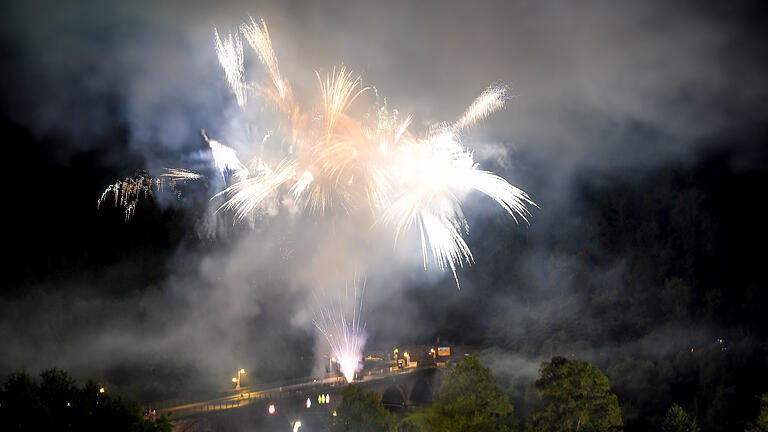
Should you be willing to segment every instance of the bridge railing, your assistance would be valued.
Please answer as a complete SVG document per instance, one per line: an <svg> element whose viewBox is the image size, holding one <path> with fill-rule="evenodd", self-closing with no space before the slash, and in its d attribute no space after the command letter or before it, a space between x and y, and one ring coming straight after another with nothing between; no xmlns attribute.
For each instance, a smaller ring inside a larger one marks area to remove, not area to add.
<svg viewBox="0 0 768 432"><path fill-rule="evenodd" d="M327 392L341 382L346 382L341 376L337 379L331 381L327 379L317 380L312 378L296 379L280 382L281 385L269 384L262 385L258 387L267 387L261 390L249 389L251 391L229 392L224 396L210 400L199 401L169 400L169 404L178 401L177 403L154 408L165 411L169 408L176 408L173 412L173 419L185 418L205 413L236 408L259 402L265 403L278 401L284 399L299 397L315 397L317 393L323 393ZM436 368L435 364L417 368L395 369L384 368L379 372L387 372L387 374L381 374L383 379L389 378L396 379L413 372ZM359 385L365 386L376 382L358 381ZM292 387L299 384L306 384L299 387Z"/></svg>
<svg viewBox="0 0 768 432"><path fill-rule="evenodd" d="M169 408L192 404L209 400L216 400L228 398L239 395L243 395L247 398L250 393L262 392L266 390L279 389L312 382L317 382L318 386L323 386L329 384L328 378L335 378L332 382L337 383L344 380L343 376L337 375L332 377L319 378L313 377L302 377L268 383L258 383L251 386L243 387L239 390L234 390L222 392L203 394L198 394L194 396L187 396L146 403L142 403L142 410L151 409L164 410Z"/></svg>
<svg viewBox="0 0 768 432"><path fill-rule="evenodd" d="M224 410L246 406L255 403L261 402L265 404L269 402L275 402L281 400L295 397L297 393L301 393L302 397L315 391L322 387L327 388L327 385L332 383L325 382L323 386L318 386L310 388L304 388L295 392L286 390L270 392L253 392L241 393L238 398L226 397L195 404L195 406L174 411L173 418L176 419L184 418L210 412L214 412Z"/></svg>

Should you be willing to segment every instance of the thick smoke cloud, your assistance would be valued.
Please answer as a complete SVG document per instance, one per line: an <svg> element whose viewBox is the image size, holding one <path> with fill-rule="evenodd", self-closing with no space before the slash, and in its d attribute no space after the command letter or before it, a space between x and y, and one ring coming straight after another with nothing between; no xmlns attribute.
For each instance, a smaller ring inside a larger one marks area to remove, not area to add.
<svg viewBox="0 0 768 432"><path fill-rule="evenodd" d="M282 66L303 91L315 91L312 70L345 62L359 72L404 112L413 112L422 122L454 118L477 93L495 79L510 82L519 97L504 114L495 119L488 135L498 140L519 142L558 155L569 164L593 161L633 163L686 150L691 142L728 126L735 113L754 112L766 92L759 70L749 63L760 46L760 40L748 39L738 20L749 10L667 6L651 3L628 5L594 1L573 8L546 1L535 5L490 1L479 5L462 2L394 6L365 2L284 3L172 4L163 5L77 2L65 6L25 3L9 7L2 37L17 61L7 65L5 97L15 104L12 116L41 132L68 131L79 145L89 147L110 122L124 118L128 122L133 150L145 157L170 157L185 149L201 146L198 129L227 128L232 103L213 53L212 28L235 29L249 14L268 18ZM248 72L252 78L260 70L252 55ZM665 137L676 144L664 146L653 142ZM731 78L738 73L738 86ZM594 158L599 150L606 156Z"/></svg>
<svg viewBox="0 0 768 432"><path fill-rule="evenodd" d="M61 366L87 377L96 373L123 384L118 371L145 366L145 375L186 388L213 388L244 362L259 379L311 372L313 361L322 357L311 322L312 291L341 289L350 272L361 270L368 276L366 299L369 340L425 342L441 335L462 342L507 347L485 352L483 359L496 371L520 371L502 378L511 392L528 401L537 363L557 353L600 361L616 352L651 352L660 359L692 340L705 340L711 333L663 325L632 340L601 345L560 333L563 322L579 321L584 334L598 334L611 325L609 314L583 306L595 300L580 291L572 255L551 250L556 238L578 244L591 238L571 215L584 216L575 185L609 169L622 168L621 180L643 174L668 161L688 163L725 131L737 132L766 114L764 69L752 63L765 41L742 28L749 7L595 1L577 4L510 2L423 3L357 2L187 2L183 3L29 2L6 5L0 43L7 56L0 85L2 115L37 140L57 139L64 144L45 156L61 169L83 154L95 155L87 189L67 192L97 196L99 186L139 168L204 165L206 152L200 129L236 148L245 145L244 123L255 120L260 131L269 127L262 112L238 113L213 51L212 28L235 29L249 14L266 18L283 71L302 95L314 95L314 68L326 70L344 61L402 112L414 113L416 127L454 118L492 81L509 82L517 98L469 137L483 168L494 170L529 193L540 206L529 225L516 225L485 199L467 197L471 247L477 253L478 265L460 272L462 291L456 289L449 274L422 270L417 245L406 242L390 249L383 233L356 238L363 216L350 226L298 216L265 218L254 230L225 227L216 239L196 238L208 199L185 198L181 203L162 203L163 210L191 213L178 224L160 216L161 226L182 230L154 264L127 254L103 266L84 264L89 274L71 276L54 266L50 274L18 281L16 294L0 300L0 331L5 345L0 372ZM593 254L606 257L589 275L605 297L624 297L629 254L594 248ZM123 229L120 212L106 212L105 234ZM175 389L127 389L145 397L169 396ZM247 73L252 80L262 76L254 53L248 53ZM516 292L515 286L536 286L536 292ZM92 212L92 206L68 211Z"/></svg>

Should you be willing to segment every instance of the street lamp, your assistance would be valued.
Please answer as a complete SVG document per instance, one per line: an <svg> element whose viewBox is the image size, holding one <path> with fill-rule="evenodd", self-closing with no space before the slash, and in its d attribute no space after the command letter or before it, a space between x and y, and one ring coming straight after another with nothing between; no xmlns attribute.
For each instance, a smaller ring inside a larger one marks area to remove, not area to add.
<svg viewBox="0 0 768 432"><path fill-rule="evenodd" d="M247 374L245 373L247 372L243 369L241 369L237 371L237 378L233 377L232 380L233 383L236 383L236 390L240 390L241 375Z"/></svg>
<svg viewBox="0 0 768 432"><path fill-rule="evenodd" d="M394 357L395 361L397 359L397 355L399 351L397 348L395 348L393 354L394 352Z"/></svg>

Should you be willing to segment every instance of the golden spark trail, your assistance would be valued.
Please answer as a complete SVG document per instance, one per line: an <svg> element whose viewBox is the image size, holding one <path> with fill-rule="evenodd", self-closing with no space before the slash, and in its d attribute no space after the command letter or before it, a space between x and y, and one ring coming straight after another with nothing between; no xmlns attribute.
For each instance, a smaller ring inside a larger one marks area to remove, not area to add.
<svg viewBox="0 0 768 432"><path fill-rule="evenodd" d="M265 67L275 88L276 93L266 92L272 95L273 99L285 102L284 110L292 108L292 93L289 85L282 77L279 70L277 58L273 49L266 23L262 19L260 25L251 17L250 24L244 23L241 27L241 31L246 39L257 53L262 63Z"/></svg>
<svg viewBox="0 0 768 432"><path fill-rule="evenodd" d="M214 28L214 32L217 57L225 73L226 78L240 108L244 108L247 102L247 90L244 77L244 56L242 43L237 34L234 37L230 34L222 41L216 28Z"/></svg>
<svg viewBox="0 0 768 432"><path fill-rule="evenodd" d="M530 206L536 206L527 194L493 173L480 169L469 146L462 141L467 130L503 107L510 97L507 86L495 84L483 91L453 123L438 123L419 136L409 132L413 118L379 103L376 88L377 103L364 110L363 96L369 87L363 87L361 78L342 66L325 74L315 71L319 90L319 100L313 104L295 98L289 82L281 73L266 23L252 19L240 26L239 31L256 53L267 74L263 84L245 84L244 57L239 35L228 34L223 40L214 28L216 53L239 107L245 109L248 91L253 91L281 120L262 140L236 147L249 157L242 163L235 149L203 134L213 156L213 165L225 181L224 189L214 196L224 198L217 211L232 212L235 222L252 222L268 208L285 205L316 215L328 214L342 219L363 210L372 213L374 223L390 227L394 243L413 230L419 235L424 268L435 266L441 270L450 269L458 285L457 270L475 259L464 238L470 230L462 208L462 201L467 194L476 191L488 196L517 221L528 221ZM112 192L126 209L126 218L133 213L140 192L151 193L144 180L127 180L108 187L98 204ZM176 181L194 179L191 172L167 171L165 178Z"/></svg>
<svg viewBox="0 0 768 432"><path fill-rule="evenodd" d="M169 168L165 168L161 176L168 179L172 181L177 181L198 180L202 178L200 174L190 171L183 169Z"/></svg>
<svg viewBox="0 0 768 432"><path fill-rule="evenodd" d="M466 110L460 119L454 125L457 130L463 130L474 125L485 118L489 115L503 107L506 98L507 88L501 84L496 86L492 86L485 90Z"/></svg>

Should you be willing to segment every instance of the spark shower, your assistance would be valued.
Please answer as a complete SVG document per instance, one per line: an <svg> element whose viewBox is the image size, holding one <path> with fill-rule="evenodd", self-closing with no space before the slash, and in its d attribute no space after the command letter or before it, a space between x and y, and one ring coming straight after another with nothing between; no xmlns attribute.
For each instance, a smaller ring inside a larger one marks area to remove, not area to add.
<svg viewBox="0 0 768 432"><path fill-rule="evenodd" d="M491 84L455 121L436 123L418 135L410 131L412 115L403 116L377 99L361 111L356 102L377 92L372 87L363 87L361 78L342 65L326 73L314 72L319 89L319 100L314 103L298 100L288 80L281 72L266 23L251 18L234 33L223 36L214 28L215 50L226 80L239 108L245 111L255 99L261 108L270 110L280 119L271 131L241 149L249 157L242 160L235 149L203 134L211 152L214 166L223 180L223 188L214 195L217 213L230 213L236 222L255 223L272 209L286 207L313 216L328 216L341 221L353 214L363 212L369 214L372 224L390 229L393 246L404 236L419 233L423 268L450 269L459 287L458 268L474 263L474 256L464 238L470 231L460 203L470 191L479 191L494 200L515 220L529 220L528 206L535 206L527 194L493 173L479 169L471 149L462 139L468 129L502 107L510 97L508 88L502 84ZM358 363L364 339L360 305L351 319L321 306L314 323L325 336L339 360L343 374L350 380ZM127 220L134 214L139 199L165 187L179 194L177 184L202 179L201 174L182 169L167 169L157 177L142 174L119 181L107 188L99 199L99 206L112 194L115 205L124 208ZM246 81L243 37L256 53L268 78L257 83ZM334 328L341 337L328 338ZM360 229L362 237L370 230L368 226Z"/></svg>

